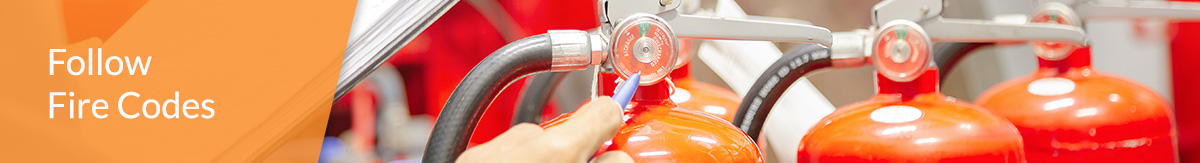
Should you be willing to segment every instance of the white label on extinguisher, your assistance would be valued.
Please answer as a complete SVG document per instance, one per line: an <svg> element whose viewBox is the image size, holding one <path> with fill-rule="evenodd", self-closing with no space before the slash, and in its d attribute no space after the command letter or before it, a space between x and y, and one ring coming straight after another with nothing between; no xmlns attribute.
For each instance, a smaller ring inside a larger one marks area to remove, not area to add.
<svg viewBox="0 0 1200 163"><path fill-rule="evenodd" d="M1054 96L1066 94L1072 92L1075 88L1075 83L1068 79L1057 77L1053 77L1049 78L1045 78L1036 80L1030 83L1026 90L1032 94L1044 96Z"/></svg>
<svg viewBox="0 0 1200 163"><path fill-rule="evenodd" d="M910 106L900 105L894 105L876 109L870 114L870 118L875 121L885 123L902 123L914 121L921 118L923 116L923 112L916 108Z"/></svg>

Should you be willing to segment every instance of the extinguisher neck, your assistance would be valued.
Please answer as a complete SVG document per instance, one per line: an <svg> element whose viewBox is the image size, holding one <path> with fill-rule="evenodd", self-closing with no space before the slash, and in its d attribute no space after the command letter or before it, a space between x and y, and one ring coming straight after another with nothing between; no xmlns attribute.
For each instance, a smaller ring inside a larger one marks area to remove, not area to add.
<svg viewBox="0 0 1200 163"><path fill-rule="evenodd" d="M939 88L938 68L932 68L928 69L915 79L907 82L903 82L892 80L877 72L876 75L877 96L898 96L903 101L910 100L921 95L932 94L936 94L940 93Z"/></svg>
<svg viewBox="0 0 1200 163"><path fill-rule="evenodd" d="M1058 60L1049 60L1038 57L1039 66L1037 74L1042 75L1057 76L1065 74L1072 70L1085 69L1090 69L1092 64L1091 58L1090 47L1083 47L1085 48L1080 48L1073 51L1069 55L1062 59Z"/></svg>
<svg viewBox="0 0 1200 163"><path fill-rule="evenodd" d="M666 78L654 84L643 86L639 86L633 95L626 114L629 119L625 123L632 123L643 122L661 117L666 117L672 108L675 108L679 106L669 97L674 93L675 88L670 78Z"/></svg>
<svg viewBox="0 0 1200 163"><path fill-rule="evenodd" d="M690 63L685 63L685 64L673 70L669 75L671 78L676 79L680 79L685 78L690 76L690 67L691 67Z"/></svg>
<svg viewBox="0 0 1200 163"><path fill-rule="evenodd" d="M670 101L670 97L674 90L674 86L669 77L659 82L651 85L639 86L633 96L631 100L641 103L657 103L665 101Z"/></svg>

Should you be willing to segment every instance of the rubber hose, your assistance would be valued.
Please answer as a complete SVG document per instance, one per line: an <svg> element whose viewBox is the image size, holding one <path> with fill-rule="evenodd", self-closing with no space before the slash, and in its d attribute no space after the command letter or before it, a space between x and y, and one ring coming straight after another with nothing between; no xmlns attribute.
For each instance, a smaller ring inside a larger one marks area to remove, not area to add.
<svg viewBox="0 0 1200 163"><path fill-rule="evenodd" d="M422 162L429 163L446 163L453 162L466 148L472 133L487 107L497 95L501 91L515 80L527 75L550 70L552 57L551 43L548 36L543 34L528 37L511 43L499 49L485 58L468 73L456 88L447 101L434 126Z"/></svg>
<svg viewBox="0 0 1200 163"><path fill-rule="evenodd" d="M549 73L538 74L531 77L521 93L519 97L514 115L512 125L514 126L521 123L534 123L536 124L541 122L541 116L547 103L558 84L565 78L567 72L551 72Z"/></svg>
<svg viewBox="0 0 1200 163"><path fill-rule="evenodd" d="M743 99L735 116L732 123L737 126L752 139L757 141L760 132L767 116L785 90L796 81L807 74L820 69L832 67L832 61L829 49L815 44L807 44L789 51L773 64L765 70L756 81Z"/></svg>
<svg viewBox="0 0 1200 163"><path fill-rule="evenodd" d="M951 43L936 43L933 51L934 57L934 61L940 70L940 82L945 82L951 71L959 62L963 58L968 54L974 50L984 46L993 45L993 43L968 43L955 42Z"/></svg>

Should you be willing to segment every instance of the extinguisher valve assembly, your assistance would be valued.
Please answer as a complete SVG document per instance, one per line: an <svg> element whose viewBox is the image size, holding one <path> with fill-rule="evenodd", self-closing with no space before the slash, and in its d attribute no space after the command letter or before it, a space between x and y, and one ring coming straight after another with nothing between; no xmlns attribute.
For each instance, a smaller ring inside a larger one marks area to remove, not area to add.
<svg viewBox="0 0 1200 163"><path fill-rule="evenodd" d="M1074 26L1050 23L1005 23L981 20L946 18L941 16L945 2L941 0L886 0L875 5L871 12L873 26L868 29L832 33L831 40L833 46L804 46L789 52L767 69L758 79L755 85L749 90L732 122L752 138L757 138L767 115L790 84L809 73L826 68L848 68L859 67L871 64L882 67L883 75L892 80L910 81L926 68L924 65L930 62L929 56L913 57L916 52L927 52L931 49L924 45L913 45L901 40L918 40L922 43L943 42L1006 42L1051 41L1079 44L1085 44L1087 37L1081 28ZM896 37L896 29L902 29L905 36L914 29L929 32L923 37ZM890 34L889 46L878 49L872 46L881 34ZM885 29L896 20L903 20L905 28ZM881 52L894 55L880 56ZM679 32L682 37L687 33Z"/></svg>

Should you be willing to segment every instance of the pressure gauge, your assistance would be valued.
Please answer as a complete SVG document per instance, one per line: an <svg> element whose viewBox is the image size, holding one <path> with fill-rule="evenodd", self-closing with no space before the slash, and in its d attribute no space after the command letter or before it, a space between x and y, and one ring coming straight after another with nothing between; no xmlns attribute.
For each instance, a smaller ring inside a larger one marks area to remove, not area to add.
<svg viewBox="0 0 1200 163"><path fill-rule="evenodd" d="M616 27L609 51L614 70L623 78L628 79L632 74L640 73L641 77L638 85L648 85L656 83L665 78L674 67L677 56L678 43L671 29L662 18L649 14L634 14L619 23Z"/></svg>
<svg viewBox="0 0 1200 163"><path fill-rule="evenodd" d="M1081 26L1081 21L1071 8L1061 3L1047 3L1040 6L1038 12L1030 20L1031 22L1040 23L1052 23L1076 26ZM1082 46L1074 43L1051 41L1033 41L1031 43L1036 55L1042 59L1051 60L1060 60L1067 57L1072 51L1081 47Z"/></svg>
<svg viewBox="0 0 1200 163"><path fill-rule="evenodd" d="M925 71L931 61L930 56L931 42L928 36L922 28L914 22L907 20L894 20L886 24L874 40L874 64L877 70L886 77L892 80L902 82L912 81L920 74Z"/></svg>

